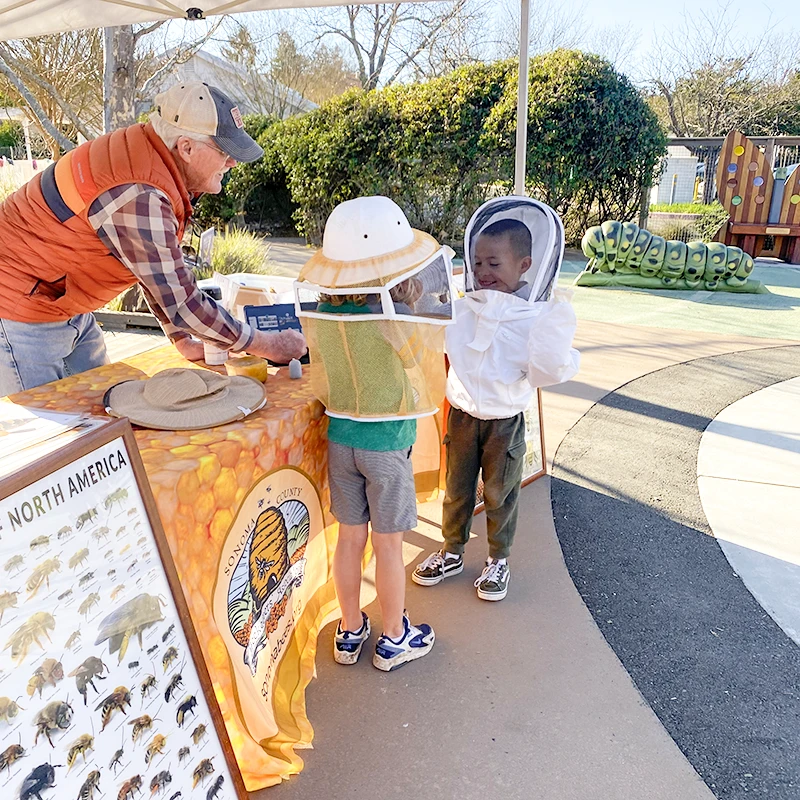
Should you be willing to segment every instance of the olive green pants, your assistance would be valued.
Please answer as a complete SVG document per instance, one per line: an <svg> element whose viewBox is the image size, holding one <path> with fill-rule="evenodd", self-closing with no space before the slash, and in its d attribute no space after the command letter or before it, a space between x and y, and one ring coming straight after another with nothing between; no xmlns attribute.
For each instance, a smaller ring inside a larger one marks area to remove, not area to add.
<svg viewBox="0 0 800 800"><path fill-rule="evenodd" d="M443 533L447 552L462 554L469 537L475 507L478 479L481 472L484 484L484 502L490 558L507 558L515 535L518 513L518 502L526 448L525 439L525 421L522 413L510 418L490 420L480 420L456 408L450 409L445 440L446 449L446 491L443 507Z"/></svg>

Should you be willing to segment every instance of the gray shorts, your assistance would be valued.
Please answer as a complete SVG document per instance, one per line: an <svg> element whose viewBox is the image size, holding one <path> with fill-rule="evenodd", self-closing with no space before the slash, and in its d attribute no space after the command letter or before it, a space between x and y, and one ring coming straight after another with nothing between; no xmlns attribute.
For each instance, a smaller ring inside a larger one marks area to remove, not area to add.
<svg viewBox="0 0 800 800"><path fill-rule="evenodd" d="M373 533L394 533L414 529L417 524L416 495L410 448L390 451L374 451L354 448L328 441L328 466L332 513L340 523L351 525L363 524L371 521Z"/></svg>

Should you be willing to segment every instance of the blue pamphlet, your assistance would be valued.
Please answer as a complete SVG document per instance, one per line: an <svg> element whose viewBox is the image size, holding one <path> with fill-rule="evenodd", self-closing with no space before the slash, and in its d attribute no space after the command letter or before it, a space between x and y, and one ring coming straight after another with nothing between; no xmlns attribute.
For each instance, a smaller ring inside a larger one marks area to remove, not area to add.
<svg viewBox="0 0 800 800"><path fill-rule="evenodd" d="M300 321L295 312L295 307L293 303L256 306L244 306L244 313L248 324L260 331L275 332L291 329L302 331ZM303 311L316 311L317 303L313 302L300 303ZM308 354L301 359L301 363L308 363Z"/></svg>

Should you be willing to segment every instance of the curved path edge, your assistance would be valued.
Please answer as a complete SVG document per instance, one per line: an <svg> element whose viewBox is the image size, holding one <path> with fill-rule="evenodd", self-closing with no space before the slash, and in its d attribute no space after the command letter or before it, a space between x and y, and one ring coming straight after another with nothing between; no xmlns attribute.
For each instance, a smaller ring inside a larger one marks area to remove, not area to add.
<svg viewBox="0 0 800 800"><path fill-rule="evenodd" d="M697 484L697 453L702 432L720 411L743 396L800 374L800 346L789 346L714 356L671 366L632 381L600 399L568 433L554 457L552 498L555 526L570 575L600 630L670 735L717 798L796 799L800 790L800 750L796 744L800 721L800 650L771 619L736 575L710 531L702 509Z"/></svg>

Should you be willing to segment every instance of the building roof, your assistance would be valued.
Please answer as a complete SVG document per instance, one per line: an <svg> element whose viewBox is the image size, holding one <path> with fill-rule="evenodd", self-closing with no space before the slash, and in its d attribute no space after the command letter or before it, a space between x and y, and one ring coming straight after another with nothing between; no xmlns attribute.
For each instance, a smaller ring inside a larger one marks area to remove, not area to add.
<svg viewBox="0 0 800 800"><path fill-rule="evenodd" d="M239 65L201 49L192 54L186 61L175 65L151 90L151 97L143 98L143 104L148 107L156 94L171 85L176 79L204 81L215 86L232 98L244 114L260 112L269 107L269 95L275 98L276 113L281 113L284 117L312 111L317 105L303 97L300 93L273 80L267 76L251 72ZM260 95L267 95L263 103L257 104L254 100L255 91ZM174 48L165 55L174 55Z"/></svg>

